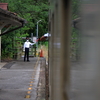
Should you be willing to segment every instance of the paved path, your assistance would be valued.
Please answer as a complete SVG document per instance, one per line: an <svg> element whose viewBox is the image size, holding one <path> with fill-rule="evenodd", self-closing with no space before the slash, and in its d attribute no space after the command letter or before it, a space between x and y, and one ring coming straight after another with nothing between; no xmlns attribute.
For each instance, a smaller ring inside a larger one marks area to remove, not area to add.
<svg viewBox="0 0 100 100"><path fill-rule="evenodd" d="M4 65L8 64L5 62L0 62L0 70Z"/></svg>
<svg viewBox="0 0 100 100"><path fill-rule="evenodd" d="M30 100L36 100L37 96L37 89L39 80L40 68L41 61L36 57L32 57L34 58L30 58L30 62L23 62L23 59L22 59L18 61L12 61L11 63L7 64L4 65L6 66L1 65L3 66L0 71L0 100L27 100L25 99ZM38 59L38 64L37 62Z"/></svg>

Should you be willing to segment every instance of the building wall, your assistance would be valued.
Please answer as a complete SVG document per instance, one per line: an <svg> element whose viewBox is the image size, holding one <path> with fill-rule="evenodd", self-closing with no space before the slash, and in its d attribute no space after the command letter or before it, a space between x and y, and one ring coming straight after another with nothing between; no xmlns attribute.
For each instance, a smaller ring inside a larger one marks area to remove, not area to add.
<svg viewBox="0 0 100 100"><path fill-rule="evenodd" d="M3 10L8 10L8 3L0 3L0 8L5 9Z"/></svg>

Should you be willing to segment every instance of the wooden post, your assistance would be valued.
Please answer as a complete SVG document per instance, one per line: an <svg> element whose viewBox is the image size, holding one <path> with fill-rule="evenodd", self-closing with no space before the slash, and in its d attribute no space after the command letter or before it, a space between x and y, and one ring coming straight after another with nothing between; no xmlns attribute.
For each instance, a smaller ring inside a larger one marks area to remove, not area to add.
<svg viewBox="0 0 100 100"><path fill-rule="evenodd" d="M33 48L35 49L34 51L34 55L36 58L36 46Z"/></svg>

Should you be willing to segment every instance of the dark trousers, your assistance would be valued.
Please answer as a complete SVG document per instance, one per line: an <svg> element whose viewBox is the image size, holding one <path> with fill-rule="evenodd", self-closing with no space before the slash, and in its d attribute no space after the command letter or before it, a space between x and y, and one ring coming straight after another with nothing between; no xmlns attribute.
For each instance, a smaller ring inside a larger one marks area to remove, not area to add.
<svg viewBox="0 0 100 100"><path fill-rule="evenodd" d="M29 48L25 48L24 60L25 62L26 58L27 56L27 61L29 61Z"/></svg>

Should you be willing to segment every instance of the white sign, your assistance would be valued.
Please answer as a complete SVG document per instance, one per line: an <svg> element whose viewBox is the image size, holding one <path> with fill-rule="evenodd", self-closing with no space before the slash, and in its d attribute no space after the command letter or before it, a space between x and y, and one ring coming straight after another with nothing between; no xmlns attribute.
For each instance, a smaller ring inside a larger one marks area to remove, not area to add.
<svg viewBox="0 0 100 100"><path fill-rule="evenodd" d="M33 40L32 40L35 44L37 41L37 37L33 37Z"/></svg>

